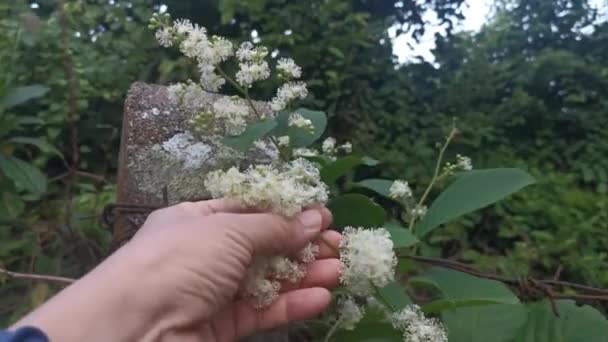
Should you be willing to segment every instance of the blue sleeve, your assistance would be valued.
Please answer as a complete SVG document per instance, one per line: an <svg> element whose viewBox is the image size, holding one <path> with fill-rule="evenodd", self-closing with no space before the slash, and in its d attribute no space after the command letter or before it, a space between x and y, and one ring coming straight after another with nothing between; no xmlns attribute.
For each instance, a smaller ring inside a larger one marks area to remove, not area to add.
<svg viewBox="0 0 608 342"><path fill-rule="evenodd" d="M23 327L13 332L5 331L0 330L0 342L49 342L49 340L43 332L37 328L33 327Z"/></svg>

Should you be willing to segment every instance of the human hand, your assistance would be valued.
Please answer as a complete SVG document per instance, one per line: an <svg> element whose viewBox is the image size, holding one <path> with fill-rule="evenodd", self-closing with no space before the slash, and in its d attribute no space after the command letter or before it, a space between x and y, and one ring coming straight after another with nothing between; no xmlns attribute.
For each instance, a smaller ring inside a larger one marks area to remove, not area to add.
<svg viewBox="0 0 608 342"><path fill-rule="evenodd" d="M135 237L95 270L18 324L38 326L48 333L52 340L64 341L97 340L127 341L144 340L212 341L230 341L293 321L311 318L326 308L330 301L329 288L338 284L339 262L333 252L339 243L340 234L324 230L330 225L331 215L327 209L320 207L307 210L290 220L274 214L253 212L242 208L229 200L212 200L193 203L184 203L152 213ZM254 255L294 254L312 240L320 238L323 234L319 259L308 266L307 276L298 284L285 285L282 293L276 302L262 311L252 308L248 302L235 296ZM86 330L82 332L61 330L61 322L71 318L56 313L69 306L77 308L71 316ZM84 298L93 298L87 311L77 305ZM101 336L93 332L100 329Z"/></svg>

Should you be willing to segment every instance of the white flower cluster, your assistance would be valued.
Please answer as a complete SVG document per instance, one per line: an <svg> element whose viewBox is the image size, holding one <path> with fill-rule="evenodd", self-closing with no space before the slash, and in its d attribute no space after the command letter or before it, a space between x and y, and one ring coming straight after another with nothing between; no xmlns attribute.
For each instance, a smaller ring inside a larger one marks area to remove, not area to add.
<svg viewBox="0 0 608 342"><path fill-rule="evenodd" d="M346 286L350 293L359 296L366 296L370 294L373 289L373 286L382 287L393 281L397 260L393 248L394 246L389 233L386 229L381 228L375 229L366 229L362 228L346 227L343 232L343 236L339 247L342 264L340 279L342 284Z"/></svg>
<svg viewBox="0 0 608 342"><path fill-rule="evenodd" d="M392 184L389 190L389 197L399 200L402 199L408 199L412 198L413 194L408 182L403 180L395 180Z"/></svg>
<svg viewBox="0 0 608 342"><path fill-rule="evenodd" d="M256 47L250 42L244 42L237 51L236 55L240 62L239 65L239 70L236 75L236 80L240 85L248 88L251 87L254 82L266 79L270 76L270 69L268 64L264 59L268 54L266 47Z"/></svg>
<svg viewBox="0 0 608 342"><path fill-rule="evenodd" d="M410 210L409 215L415 217L416 219L420 219L424 217L426 215L427 211L428 210L426 206L422 205L418 205L416 206Z"/></svg>
<svg viewBox="0 0 608 342"><path fill-rule="evenodd" d="M294 114L291 114L288 120L288 126L293 127L301 128L307 130L308 130L312 133L314 133L314 126L311 120L303 117L301 114L297 113L292 113Z"/></svg>
<svg viewBox="0 0 608 342"><path fill-rule="evenodd" d="M452 173L459 171L471 171L473 168L472 162L471 158L457 154L456 157L456 163L453 164L449 162L447 162L444 168L444 172L451 174Z"/></svg>
<svg viewBox="0 0 608 342"><path fill-rule="evenodd" d="M309 243L299 254L297 259L293 259L283 256L259 257L254 260L253 264L248 270L241 292L242 296L251 300L253 305L258 308L263 308L272 304L278 296L282 286L282 282L287 281L293 283L297 283L305 277L307 264L313 262L318 254L319 250L318 245Z"/></svg>
<svg viewBox="0 0 608 342"><path fill-rule="evenodd" d="M365 307L360 305L355 302L354 298L348 296L339 299L337 305L339 316L339 325L342 329L349 330L353 330L356 326L361 320L364 316L365 312Z"/></svg>
<svg viewBox="0 0 608 342"><path fill-rule="evenodd" d="M391 317L391 321L394 328L403 332L404 341L411 342L446 342L448 341L446 332L442 324L436 320L425 317L420 308L416 305L409 305L400 311L395 313Z"/></svg>
<svg viewBox="0 0 608 342"><path fill-rule="evenodd" d="M294 148L293 155L296 157L314 157L319 155L319 153L317 150L309 148L296 148L295 150Z"/></svg>
<svg viewBox="0 0 608 342"><path fill-rule="evenodd" d="M281 76L287 79L299 79L301 76L301 68L297 65L293 59L289 58L280 58L277 64L277 70L279 70Z"/></svg>
<svg viewBox="0 0 608 342"><path fill-rule="evenodd" d="M216 69L217 65L234 55L234 50L231 42L222 37L216 36L208 37L206 29L187 20L175 20L172 26L163 26L158 29L156 33L156 37L162 47L171 47L175 43L179 43L179 49L184 55L197 61L198 67L201 77L201 84L204 89L210 91L218 91L226 80L216 73Z"/></svg>
<svg viewBox="0 0 608 342"><path fill-rule="evenodd" d="M300 212L302 208L308 205L318 203L326 203L328 196L328 190L325 184L321 181L319 171L314 165L303 159L297 159L287 164L277 167L270 165L255 165L243 172L234 167L226 171L213 171L207 177L205 185L215 199L224 197L236 199L245 206L266 210L287 216L291 216Z"/></svg>
<svg viewBox="0 0 608 342"><path fill-rule="evenodd" d="M246 127L246 119L249 115L249 106L245 101L237 96L232 97L223 97L213 103L213 110L216 118L224 124L225 132L230 135L237 135L242 134Z"/></svg>
<svg viewBox="0 0 608 342"><path fill-rule="evenodd" d="M284 84L280 86L275 97L271 101L270 105L273 110L277 112L283 110L293 101L299 99L305 99L308 95L308 91L305 83L297 81L298 82L289 82Z"/></svg>

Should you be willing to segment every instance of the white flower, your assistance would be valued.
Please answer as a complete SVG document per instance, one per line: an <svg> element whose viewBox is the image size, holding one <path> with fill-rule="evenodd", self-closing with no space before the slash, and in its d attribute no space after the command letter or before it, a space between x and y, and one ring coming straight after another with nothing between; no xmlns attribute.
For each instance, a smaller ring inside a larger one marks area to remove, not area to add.
<svg viewBox="0 0 608 342"><path fill-rule="evenodd" d="M314 126L311 120L303 117L300 113L294 113L290 115L288 122L288 126L296 127L308 130L314 132Z"/></svg>
<svg viewBox="0 0 608 342"><path fill-rule="evenodd" d="M280 111L286 108L289 103L297 99L303 99L307 97L308 91L305 83L301 82L289 82L282 85L277 91L277 95L272 99L271 104L271 108L275 111Z"/></svg>
<svg viewBox="0 0 608 342"><path fill-rule="evenodd" d="M389 197L390 197L394 199L406 199L410 198L414 195L413 194L408 182L403 180L395 180L392 184L389 190Z"/></svg>
<svg viewBox="0 0 608 342"><path fill-rule="evenodd" d="M205 28L195 25L186 33L185 38L180 45L180 51L186 56L190 58L198 58L206 52L204 51L210 48L208 39Z"/></svg>
<svg viewBox="0 0 608 342"><path fill-rule="evenodd" d="M356 303L352 297L348 297L344 298L340 298L338 301L338 307L339 323L340 327L346 330L353 330L363 317L365 312L364 307L360 306Z"/></svg>
<svg viewBox="0 0 608 342"><path fill-rule="evenodd" d="M304 278L305 274L305 266L297 262L282 256L275 256L269 258L268 264L270 273L273 278L279 280L286 280L292 283L296 283Z"/></svg>
<svg viewBox="0 0 608 342"><path fill-rule="evenodd" d="M418 219L422 218L426 215L427 211L427 207L423 205L419 206L417 206L411 210L410 215L417 218Z"/></svg>
<svg viewBox="0 0 608 342"><path fill-rule="evenodd" d="M297 65L293 59L289 58L280 58L277 64L277 68L281 73L283 75L288 78L293 79L297 79L301 77L301 68Z"/></svg>
<svg viewBox="0 0 608 342"><path fill-rule="evenodd" d="M447 162L444 168L444 172L448 173L446 174L451 174L457 171L469 171L473 169L472 161L471 158L457 154L456 157L456 163L454 164Z"/></svg>
<svg viewBox="0 0 608 342"><path fill-rule="evenodd" d="M159 43L162 47L171 47L173 44L173 35L171 29L167 27L164 27L156 31L155 36Z"/></svg>
<svg viewBox="0 0 608 342"><path fill-rule="evenodd" d="M343 237L340 244L340 259L342 262L342 266L340 279L342 284L346 286L351 293L360 296L366 296L370 294L373 286L382 287L386 285L394 279L394 274L397 261L393 248L393 244L389 232L383 228L373 229L346 227L343 233Z"/></svg>
<svg viewBox="0 0 608 342"><path fill-rule="evenodd" d="M236 199L245 206L257 208L261 210L267 210L290 217L301 211L303 207L317 203L326 203L328 195L327 187L320 179L319 171L309 162L303 159L297 159L289 163L276 167L269 165L260 165L252 166L243 173L234 168L226 172L220 170L212 172L208 175L205 185L214 198L226 197Z"/></svg>
<svg viewBox="0 0 608 342"><path fill-rule="evenodd" d="M277 138L278 142L278 145L282 147L288 146L290 143L290 137L288 136L282 136Z"/></svg>
<svg viewBox="0 0 608 342"><path fill-rule="evenodd" d="M197 84L191 81L186 82L188 83L177 83L169 86L167 90L169 100L173 102L182 103L191 106L198 107L204 94L203 88Z"/></svg>
<svg viewBox="0 0 608 342"><path fill-rule="evenodd" d="M269 268L268 261L266 258L255 259L252 266L248 270L244 282L244 287L242 291L245 297L253 299L253 306L257 308L262 308L271 305L278 297L281 286L280 282L275 279L266 277Z"/></svg>
<svg viewBox="0 0 608 342"><path fill-rule="evenodd" d="M201 75L200 82L202 87L206 90L212 92L216 92L225 84L226 80L217 74L215 72L215 67L211 65L207 64L199 64L199 70Z"/></svg>
<svg viewBox="0 0 608 342"><path fill-rule="evenodd" d="M319 154L319 152L315 150L307 148L296 148L298 149L294 149L293 154L294 156L299 157L311 157L318 156Z"/></svg>
<svg viewBox="0 0 608 342"><path fill-rule="evenodd" d="M258 47L254 47L256 46L250 42L247 41L242 43L238 50L236 52L236 56L241 62L245 62L256 61L258 62L265 58L268 54L267 48L262 46Z"/></svg>
<svg viewBox="0 0 608 342"><path fill-rule="evenodd" d="M216 118L220 120L224 125L226 133L230 135L237 135L242 133L246 128L246 119L249 115L249 107L243 99L236 97L223 97L214 102L213 109Z"/></svg>
<svg viewBox="0 0 608 342"><path fill-rule="evenodd" d="M267 61L262 61L258 63L245 62L239 64L240 68L236 75L236 79L239 84L245 87L250 87L254 82L266 79L270 76L270 70Z"/></svg>
<svg viewBox="0 0 608 342"><path fill-rule="evenodd" d="M456 158L457 160L457 165L460 169L465 171L469 171L473 169L472 162L471 158L457 154Z"/></svg>
<svg viewBox="0 0 608 342"><path fill-rule="evenodd" d="M316 260L317 255L318 256L320 248L319 245L309 242L306 247L298 253L298 257L301 262L306 263L310 263Z"/></svg>
<svg viewBox="0 0 608 342"><path fill-rule="evenodd" d="M342 144L339 148L343 150L344 152L348 154L352 153L352 144L349 142L345 142L347 143Z"/></svg>
<svg viewBox="0 0 608 342"><path fill-rule="evenodd" d="M180 35L185 35L189 33L194 29L194 25L187 19L178 19L174 21L173 27L176 33Z"/></svg>
<svg viewBox="0 0 608 342"><path fill-rule="evenodd" d="M403 333L404 341L411 342L446 342L448 341L446 332L442 324L436 320L425 317L420 308L416 305L409 305L400 311L393 314L390 317L393 327L402 331Z"/></svg>
<svg viewBox="0 0 608 342"><path fill-rule="evenodd" d="M336 152L336 139L332 137L328 137L323 141L322 145L322 149L323 153L330 155L335 154Z"/></svg>

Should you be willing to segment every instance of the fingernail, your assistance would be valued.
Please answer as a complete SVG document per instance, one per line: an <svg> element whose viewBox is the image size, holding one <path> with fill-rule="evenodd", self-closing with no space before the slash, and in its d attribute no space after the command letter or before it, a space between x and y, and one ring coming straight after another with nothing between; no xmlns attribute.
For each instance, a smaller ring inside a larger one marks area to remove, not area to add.
<svg viewBox="0 0 608 342"><path fill-rule="evenodd" d="M299 214L298 217L299 220L307 231L316 232L320 231L322 223L322 217L318 210L308 210Z"/></svg>

